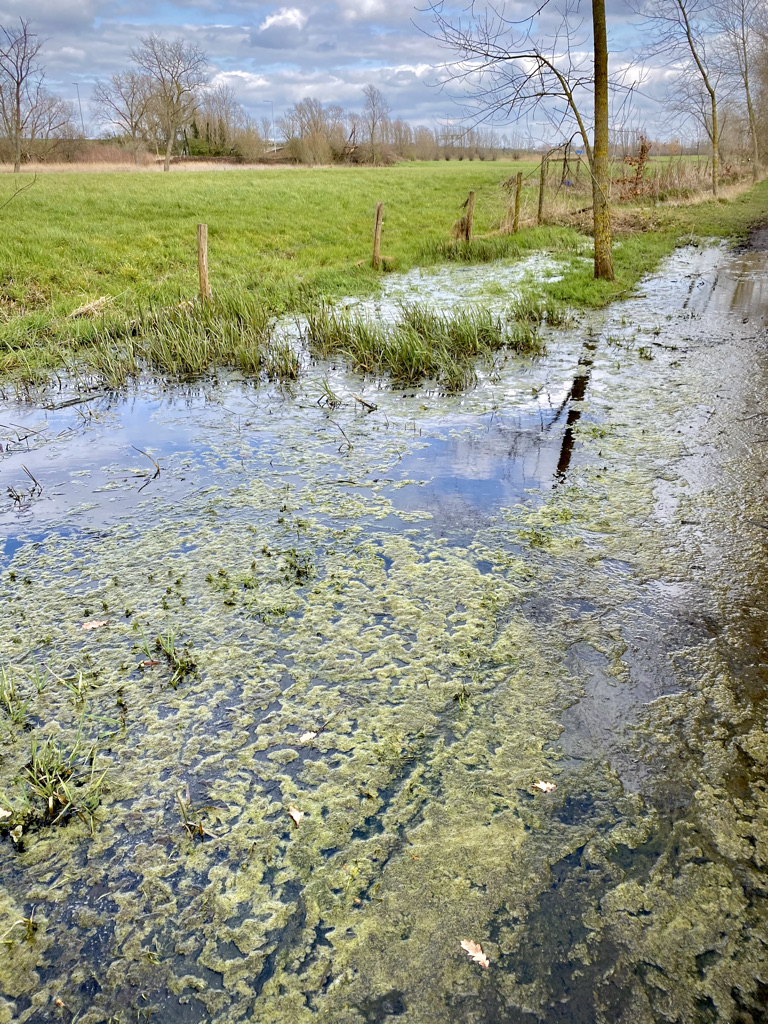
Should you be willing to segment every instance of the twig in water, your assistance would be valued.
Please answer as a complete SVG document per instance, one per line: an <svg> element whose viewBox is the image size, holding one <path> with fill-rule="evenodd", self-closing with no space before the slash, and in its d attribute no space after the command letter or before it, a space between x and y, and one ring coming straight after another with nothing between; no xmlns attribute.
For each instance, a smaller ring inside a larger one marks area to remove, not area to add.
<svg viewBox="0 0 768 1024"><path fill-rule="evenodd" d="M377 406L368 402L361 397L355 394L352 394L353 399L362 405L370 412L376 411Z"/></svg>
<svg viewBox="0 0 768 1024"><path fill-rule="evenodd" d="M101 396L97 393L86 396L76 397L57 403L45 405L44 408L50 411L57 411L77 405L89 402Z"/></svg>
<svg viewBox="0 0 768 1024"><path fill-rule="evenodd" d="M31 472L30 472L26 466L22 464L22 468L27 475L32 481L34 486L30 494L31 497L36 491L40 494L42 493L42 487Z"/></svg>
<svg viewBox="0 0 768 1024"><path fill-rule="evenodd" d="M344 444L340 445L338 449L341 453L342 450L351 450L354 446L343 429L337 421L330 420L340 431L344 438L346 442L346 449Z"/></svg>
<svg viewBox="0 0 768 1024"><path fill-rule="evenodd" d="M135 446L131 445L132 448L149 459L155 467L155 473L145 481L145 482L139 489L139 494L148 484L148 483L160 476L161 469L158 463L151 455Z"/></svg>

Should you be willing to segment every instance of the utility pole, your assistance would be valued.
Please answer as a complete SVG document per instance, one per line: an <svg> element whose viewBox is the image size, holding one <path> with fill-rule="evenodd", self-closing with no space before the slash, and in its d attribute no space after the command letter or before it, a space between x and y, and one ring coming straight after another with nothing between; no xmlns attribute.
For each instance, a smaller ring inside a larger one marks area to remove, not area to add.
<svg viewBox="0 0 768 1024"><path fill-rule="evenodd" d="M271 99L270 101L262 101L264 104L269 103L271 107L272 134L273 148L273 153L277 152L276 151L276 139L275 128L274 107L274 103Z"/></svg>
<svg viewBox="0 0 768 1024"><path fill-rule="evenodd" d="M80 115L83 138L85 138L85 129L83 115L81 100L79 90L79 83L74 83L77 93L78 103Z"/></svg>

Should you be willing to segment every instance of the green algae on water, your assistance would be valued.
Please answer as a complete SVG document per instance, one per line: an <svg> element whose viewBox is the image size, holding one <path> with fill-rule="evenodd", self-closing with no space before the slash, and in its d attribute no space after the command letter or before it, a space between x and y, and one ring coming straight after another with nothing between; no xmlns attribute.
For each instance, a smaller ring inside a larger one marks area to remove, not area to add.
<svg viewBox="0 0 768 1024"><path fill-rule="evenodd" d="M550 1017L558 1005L576 1021L636 1022L758 1019L765 986L765 708L751 666L763 561L760 528L736 536L734 491L755 475L759 456L698 412L722 384L707 350L691 352L681 387L668 388L672 351L622 371L607 346L598 355L576 430L576 451L566 479L448 530L436 524L434 508L398 504L414 476L395 477L399 462L437 439L481 434L488 420L459 429L447 419L453 399L431 399L432 433L400 428L424 414L425 398L381 397L392 429L371 418L343 422L355 445L342 455L327 421L292 413L282 425L284 448L277 468L221 432L184 469L211 482L174 503L147 499L136 516L107 531L51 534L19 549L3 579L2 659L16 680L34 733L70 742L82 728L108 772L93 834L77 816L61 827L23 827L17 842L6 837L0 933L35 910L36 931L15 933L0 966L0 1018L36 1021L60 999L84 1023L132 1019L148 1008L167 1021L364 1022L398 1017L408 1024ZM30 737L4 720L0 789L23 821L22 775ZM194 652L196 668L172 685L173 664L146 655L144 639L173 633ZM739 361L734 339L729 374L742 386L745 424L755 359ZM465 937L481 943L492 964L483 972L459 948ZM464 400L473 414L493 408L487 390ZM203 830L186 829L178 796L190 809ZM51 670L41 691L34 685L32 666ZM748 492L750 518L760 518L760 494ZM86 612L108 624L84 634ZM80 673L85 682L81 693L60 682ZM543 778L558 785L546 795L532 785Z"/></svg>

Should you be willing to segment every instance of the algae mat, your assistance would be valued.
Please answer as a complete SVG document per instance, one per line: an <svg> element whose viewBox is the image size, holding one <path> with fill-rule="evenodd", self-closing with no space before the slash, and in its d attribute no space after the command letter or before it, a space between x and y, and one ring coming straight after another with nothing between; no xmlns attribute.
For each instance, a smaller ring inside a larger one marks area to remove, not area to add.
<svg viewBox="0 0 768 1024"><path fill-rule="evenodd" d="M3 483L12 488L3 511L1 763L0 1021L337 1022L551 1022L761 1021L768 993L765 599L765 399L768 374L764 312L740 257L717 250L684 250L635 299L549 339L545 357L496 366L470 395L446 398L425 389L400 393L319 365L292 394L225 380L166 391L148 381L133 394L50 411L15 406L4 411ZM35 769L55 755L68 766L72 813L59 817L61 777L45 791ZM488 968L466 956L462 939L481 944ZM328 408L325 381L341 404Z"/></svg>

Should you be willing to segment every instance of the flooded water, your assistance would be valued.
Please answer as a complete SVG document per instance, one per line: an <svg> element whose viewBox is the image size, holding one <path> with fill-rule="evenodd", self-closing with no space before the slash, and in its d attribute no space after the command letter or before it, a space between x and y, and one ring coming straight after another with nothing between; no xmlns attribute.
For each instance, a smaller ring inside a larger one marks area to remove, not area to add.
<svg viewBox="0 0 768 1024"><path fill-rule="evenodd" d="M400 390L318 363L290 390L225 377L175 388L147 380L127 394L50 394L38 405L6 404L0 412L2 623L0 630L0 881L0 1021L359 1024L397 1019L405 1024L547 1021L573 1024L758 1023L768 1019L768 811L766 734L768 253L686 248L675 254L637 297L547 336L543 356L505 359L465 395L447 397L428 387ZM402 297L501 305L527 275L557 275L557 265L542 261L521 268L453 268L392 278L370 311L386 318ZM31 779L46 739L69 760L76 813L58 822ZM464 939L481 945L487 969L461 948Z"/></svg>

